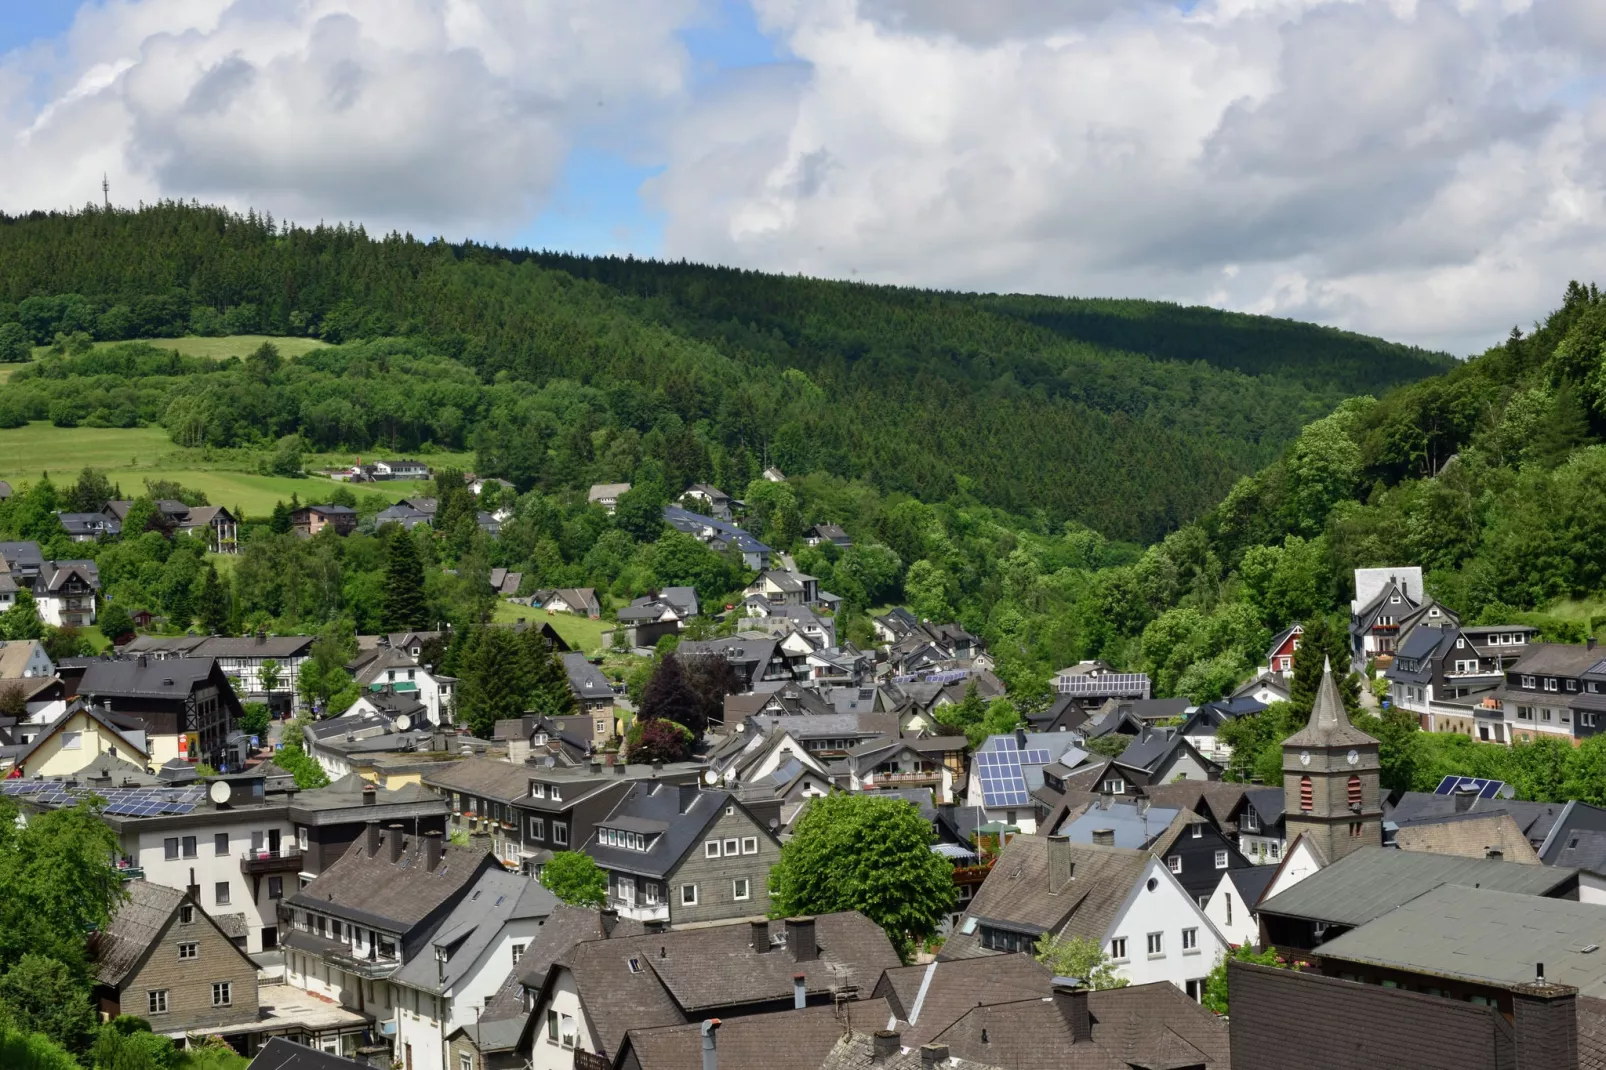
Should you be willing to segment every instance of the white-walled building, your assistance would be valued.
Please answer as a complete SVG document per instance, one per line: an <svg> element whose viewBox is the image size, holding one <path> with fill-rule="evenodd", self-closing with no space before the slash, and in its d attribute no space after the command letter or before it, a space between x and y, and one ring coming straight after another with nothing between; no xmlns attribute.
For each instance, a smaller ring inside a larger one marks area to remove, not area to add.
<svg viewBox="0 0 1606 1070"><path fill-rule="evenodd" d="M461 1026L474 1023L516 965L558 902L552 894L528 876L489 869L459 903L424 948L390 978L395 994L395 1048L415 1070L461 1070L447 1062L447 1037Z"/></svg>

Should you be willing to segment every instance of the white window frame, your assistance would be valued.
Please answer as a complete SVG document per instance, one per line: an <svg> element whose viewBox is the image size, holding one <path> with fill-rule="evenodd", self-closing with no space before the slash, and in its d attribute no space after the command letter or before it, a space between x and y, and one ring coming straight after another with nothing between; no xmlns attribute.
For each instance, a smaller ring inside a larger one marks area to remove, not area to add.
<svg viewBox="0 0 1606 1070"><path fill-rule="evenodd" d="M725 838L723 841L723 852L726 857L738 856L741 853L740 838Z"/></svg>
<svg viewBox="0 0 1606 1070"><path fill-rule="evenodd" d="M551 826L552 830L552 838L551 842L556 845L565 846L569 845L568 827L566 823L562 822L554 821Z"/></svg>
<svg viewBox="0 0 1606 1070"><path fill-rule="evenodd" d="M1198 929L1194 927L1182 929L1181 946L1184 953L1198 951Z"/></svg>
<svg viewBox="0 0 1606 1070"><path fill-rule="evenodd" d="M732 882L733 899L736 901L745 901L751 899L751 882L749 878L734 878Z"/></svg>
<svg viewBox="0 0 1606 1070"><path fill-rule="evenodd" d="M1124 962L1128 960L1127 949L1127 939L1123 936L1113 938L1110 942L1110 956L1113 962Z"/></svg>
<svg viewBox="0 0 1606 1070"><path fill-rule="evenodd" d="M169 989L164 989L147 991L147 1015L169 1014Z"/></svg>
<svg viewBox="0 0 1606 1070"><path fill-rule="evenodd" d="M681 896L680 901L682 906L698 906L698 886L694 883L689 884L683 884L680 886Z"/></svg>
<svg viewBox="0 0 1606 1070"><path fill-rule="evenodd" d="M1224 849L1215 851L1215 869L1225 869L1229 868L1230 862L1230 855L1227 850Z"/></svg>
<svg viewBox="0 0 1606 1070"><path fill-rule="evenodd" d="M1151 959L1165 957L1164 947L1163 932L1148 932L1146 939L1147 956Z"/></svg>
<svg viewBox="0 0 1606 1070"><path fill-rule="evenodd" d="M544 819L537 817L531 817L529 820L529 835L531 839L542 840L545 838L545 824Z"/></svg>
<svg viewBox="0 0 1606 1070"><path fill-rule="evenodd" d="M716 859L722 857L721 850L721 841L715 840L705 841L704 845L705 855L705 859Z"/></svg>
<svg viewBox="0 0 1606 1070"><path fill-rule="evenodd" d="M232 981L222 981L212 983L212 1007L232 1007Z"/></svg>
<svg viewBox="0 0 1606 1070"><path fill-rule="evenodd" d="M198 942L190 941L184 941L178 943L177 947L178 951L178 959L182 961L193 961L198 959Z"/></svg>
<svg viewBox="0 0 1606 1070"><path fill-rule="evenodd" d="M757 837L746 837L742 839L741 848L742 854L757 854L759 849Z"/></svg>
<svg viewBox="0 0 1606 1070"><path fill-rule="evenodd" d="M1171 873L1176 874L1182 873L1183 869L1183 861L1181 855L1170 855L1166 860L1167 866Z"/></svg>

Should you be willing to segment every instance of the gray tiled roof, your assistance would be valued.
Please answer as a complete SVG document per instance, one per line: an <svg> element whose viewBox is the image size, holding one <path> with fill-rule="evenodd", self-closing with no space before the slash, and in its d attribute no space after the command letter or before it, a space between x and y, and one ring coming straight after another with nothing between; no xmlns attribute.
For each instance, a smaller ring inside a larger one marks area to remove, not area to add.
<svg viewBox="0 0 1606 1070"><path fill-rule="evenodd" d="M887 998L899 1024L885 1027L899 1029L905 1046L918 1046L934 1038L979 1004L993 1004L1050 996L1052 992L1052 972L1028 954L1020 953L920 964L886 971L874 994Z"/></svg>
<svg viewBox="0 0 1606 1070"><path fill-rule="evenodd" d="M884 1000L862 1000L837 1005L827 1004L766 1014L737 1017L724 1021L715 1034L720 1067L748 1067L766 1070L818 1070L840 1037L851 1027L872 1028L886 1021L888 1011ZM701 1022L630 1031L625 1042L641 1070L702 1070Z"/></svg>
<svg viewBox="0 0 1606 1070"><path fill-rule="evenodd" d="M383 830L378 855L370 858L365 849L365 838L361 837L336 862L290 899L291 903L352 917L375 919L380 926L393 926L405 933L472 884L486 868L495 865L487 849L443 844L441 860L433 872L426 871L420 843L394 830ZM403 849L399 862L390 863L390 836L403 835Z"/></svg>
<svg viewBox="0 0 1606 1070"><path fill-rule="evenodd" d="M136 659L100 661L93 664L87 669L79 685L79 694L97 696L123 696L181 698L212 674L215 659L195 657L148 660L143 666Z"/></svg>
<svg viewBox="0 0 1606 1070"><path fill-rule="evenodd" d="M510 801L528 796L531 769L510 762L485 758L467 758L460 761L445 763L425 774L421 779L426 785L503 801Z"/></svg>
<svg viewBox="0 0 1606 1070"><path fill-rule="evenodd" d="M315 636L267 636L238 638L218 637L209 637L193 648L192 657L254 657L280 659L308 655Z"/></svg>
<svg viewBox="0 0 1606 1070"><path fill-rule="evenodd" d="M611 684L605 675L581 652L569 652L560 655L569 680L569 686L577 697L587 698L607 696L611 698L613 693Z"/></svg>
<svg viewBox="0 0 1606 1070"><path fill-rule="evenodd" d="M551 912L533 940L529 944L515 972L520 984L533 990L540 989L553 963L567 955L579 943L605 939L604 920L598 909L559 903ZM622 940L643 934L645 930L640 922L624 918L614 918L607 937Z"/></svg>
<svg viewBox="0 0 1606 1070"><path fill-rule="evenodd" d="M340 1057L302 1044L296 1043L279 1036L269 1038L249 1065L249 1070L358 1070L369 1065Z"/></svg>
<svg viewBox="0 0 1606 1070"><path fill-rule="evenodd" d="M689 786L685 788L659 781L638 781L608 815L596 822L597 826L628 829L623 820L639 826L636 831L659 831L649 850L641 851L601 844L595 832L583 849L602 867L661 878L669 875L701 840L703 832L735 800L728 792ZM767 835L760 823L754 822L754 835ZM683 791L691 803L683 809Z"/></svg>
<svg viewBox="0 0 1606 1070"><path fill-rule="evenodd" d="M1261 904L1261 912L1355 926L1364 924L1443 884L1467 884L1534 897L1545 896L1572 882L1576 876L1575 870L1486 859L1403 851L1380 847L1363 847L1321 869Z"/></svg>
<svg viewBox="0 0 1606 1070"><path fill-rule="evenodd" d="M96 977L103 984L117 986L133 971L184 898L184 892L138 879L123 886L129 898L117 907L108 926L91 939L96 962Z"/></svg>
<svg viewBox="0 0 1606 1070"><path fill-rule="evenodd" d="M531 877L493 869L486 871L442 923L431 939L433 947L448 951L444 963L439 962L435 953L418 954L391 977L393 982L434 993L444 993L465 978L510 921L546 918L558 904L556 897Z"/></svg>

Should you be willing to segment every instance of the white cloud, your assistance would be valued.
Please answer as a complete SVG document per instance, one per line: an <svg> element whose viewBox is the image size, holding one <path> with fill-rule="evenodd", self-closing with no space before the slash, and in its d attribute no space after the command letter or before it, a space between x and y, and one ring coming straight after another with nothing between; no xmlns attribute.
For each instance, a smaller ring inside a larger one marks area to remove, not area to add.
<svg viewBox="0 0 1606 1070"><path fill-rule="evenodd" d="M297 220L359 219L373 228L396 226L455 235L502 236L531 218L552 186L578 133L639 106L673 99L682 91L688 59L676 31L702 10L702 0L538 0L304 0L296 5L245 0L223 5L207 0L115 0L83 8L59 47L27 49L0 60L0 144L12 145L0 175L0 206L10 210L78 205L97 196L101 171L108 172L119 203L173 196L257 206Z"/></svg>
<svg viewBox="0 0 1606 1070"><path fill-rule="evenodd" d="M1606 47L1606 9L1591 0L1202 0L1188 12L1170 4L1064 0L979 5L942 0L754 0L763 22L799 60L802 73L761 93L724 91L684 116L670 138L670 165L648 188L667 213L666 252L774 269L937 286L1167 297L1316 319L1466 353L1554 306L1567 279L1596 269L1587 255L1606 223L1596 84Z"/></svg>

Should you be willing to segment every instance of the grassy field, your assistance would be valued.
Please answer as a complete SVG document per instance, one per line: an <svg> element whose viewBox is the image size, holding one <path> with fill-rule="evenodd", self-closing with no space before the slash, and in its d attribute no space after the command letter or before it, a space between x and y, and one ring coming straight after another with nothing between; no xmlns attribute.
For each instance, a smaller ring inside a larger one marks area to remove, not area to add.
<svg viewBox="0 0 1606 1070"><path fill-rule="evenodd" d="M59 428L37 421L21 428L0 429L0 477L15 486L37 480L43 471L58 485L72 483L85 465L99 469L129 497L141 493L146 479L170 479L205 493L213 504L242 509L251 517L266 516L277 501L296 495L304 503L326 500L336 485L320 477L297 479L262 475L212 466L203 450L177 448L161 428ZM407 481L354 487L359 496L373 492L390 499L433 492L431 484Z"/></svg>
<svg viewBox="0 0 1606 1070"><path fill-rule="evenodd" d="M558 613L547 615L544 610L501 600L496 604L493 620L498 623L515 623L521 619L531 623L542 621L552 624L554 628L573 649L589 654L599 653L602 649L601 637L603 630L612 630L613 622L596 620L570 614Z"/></svg>
<svg viewBox="0 0 1606 1070"><path fill-rule="evenodd" d="M238 335L219 337L191 337L144 339L136 340L162 349L175 350L186 356L210 357L214 359L225 359L232 356L245 357L265 342L273 342L283 357L292 358L328 345L320 339L255 335ZM34 354L37 358L47 353L50 346L35 347ZM120 342L100 342L95 344L98 349L125 343Z"/></svg>

